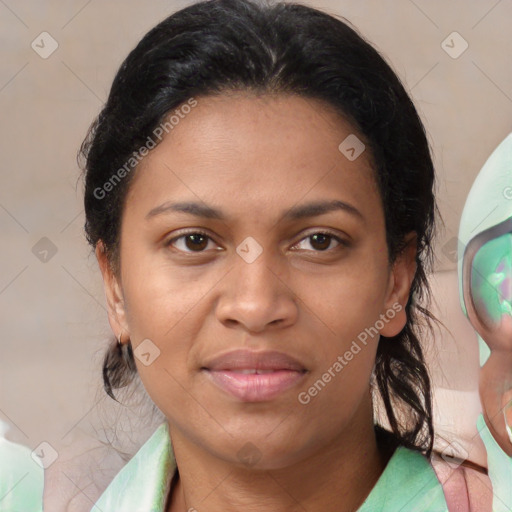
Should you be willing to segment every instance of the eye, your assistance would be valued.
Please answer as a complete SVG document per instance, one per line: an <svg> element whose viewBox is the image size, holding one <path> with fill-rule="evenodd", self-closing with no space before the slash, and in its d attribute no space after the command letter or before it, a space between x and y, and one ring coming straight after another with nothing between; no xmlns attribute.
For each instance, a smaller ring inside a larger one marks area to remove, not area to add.
<svg viewBox="0 0 512 512"><path fill-rule="evenodd" d="M302 242L310 240L310 244L316 252L320 252L327 251L333 240L336 241L337 245L334 248L341 246L346 246L349 244L337 236L328 232L322 232L312 233L305 237L297 244L293 247L298 247Z"/></svg>
<svg viewBox="0 0 512 512"><path fill-rule="evenodd" d="M210 242L214 243L212 239L207 233L200 231L192 231L170 239L165 245L173 247L180 251L191 253L191 252L200 253L205 252L208 247ZM293 247L301 249L300 244L308 241L315 252L323 252L334 249L340 246L348 246L348 243L339 237L331 233L322 231L313 233L305 237L297 244ZM331 246L334 240L336 244L333 249ZM311 250L306 247L305 250Z"/></svg>
<svg viewBox="0 0 512 512"><path fill-rule="evenodd" d="M173 238L166 242L165 246L173 246L183 252L192 252L201 253L208 247L208 243L214 241L206 233L199 231L192 231Z"/></svg>

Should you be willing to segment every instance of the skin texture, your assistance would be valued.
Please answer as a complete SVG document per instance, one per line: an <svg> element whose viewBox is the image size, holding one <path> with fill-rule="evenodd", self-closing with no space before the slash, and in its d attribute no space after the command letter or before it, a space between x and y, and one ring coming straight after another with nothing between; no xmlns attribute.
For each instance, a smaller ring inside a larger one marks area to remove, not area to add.
<svg viewBox="0 0 512 512"><path fill-rule="evenodd" d="M372 170L369 149L350 162L337 147L355 128L320 102L289 95L257 96L247 92L197 98L198 104L140 164L129 191L122 219L120 276L112 274L100 242L95 250L104 280L111 327L116 335L123 333L123 342L130 337L134 350L146 338L159 348L160 355L148 367L137 360L138 371L150 397L167 417L180 476L167 510L250 511L271 510L278 512L301 510L345 511L358 509L388 462L374 440L370 382L379 336L370 339L345 367L305 406L298 401L298 394L312 386L349 348L358 335L398 303L403 308L379 330L384 337L398 334L406 324L405 306L416 267L413 233L408 247L391 266L388 260L383 209ZM266 402L244 402L215 387L201 369L210 358L237 348L281 351L298 359L308 371L299 384ZM342 200L360 211L360 216L341 210L291 221L280 219L283 210L315 200ZM201 218L184 213L168 212L145 219L149 211L168 201L196 201L223 210L226 220ZM235 250L249 236L263 248L258 258L249 264ZM185 237L168 244L185 229L191 233L200 228L209 235L199 251ZM248 442L260 460L247 466L237 454ZM327 231L347 242L346 247L332 238L316 241L309 236Z"/></svg>

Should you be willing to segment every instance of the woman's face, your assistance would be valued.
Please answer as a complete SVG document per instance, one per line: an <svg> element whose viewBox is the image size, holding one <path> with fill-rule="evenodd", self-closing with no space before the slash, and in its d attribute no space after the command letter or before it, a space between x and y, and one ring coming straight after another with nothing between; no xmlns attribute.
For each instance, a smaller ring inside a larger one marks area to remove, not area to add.
<svg viewBox="0 0 512 512"><path fill-rule="evenodd" d="M392 267L388 263L383 208L370 163L369 149L364 151L352 126L319 102L290 95L256 97L248 93L197 98L196 105L140 164L128 193L122 220L119 279L111 275L101 251L97 252L105 280L110 322L115 333L130 336L139 373L149 395L169 420L171 436L226 461L258 463L261 468L281 468L334 445L341 437L369 431L372 421L369 383L380 333L392 337L405 326L405 306L414 272L414 249Z"/></svg>

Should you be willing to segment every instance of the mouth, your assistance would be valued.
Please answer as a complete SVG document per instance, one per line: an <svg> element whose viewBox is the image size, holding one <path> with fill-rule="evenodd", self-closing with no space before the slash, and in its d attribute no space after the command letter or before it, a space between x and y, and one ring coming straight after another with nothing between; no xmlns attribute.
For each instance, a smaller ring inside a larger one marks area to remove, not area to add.
<svg viewBox="0 0 512 512"><path fill-rule="evenodd" d="M284 353L272 351L260 352L253 352L245 350L236 350L220 356L210 361L201 369L213 384L227 394L244 402L259 402L268 401L275 398L299 384L304 378L308 370L296 359Z"/></svg>

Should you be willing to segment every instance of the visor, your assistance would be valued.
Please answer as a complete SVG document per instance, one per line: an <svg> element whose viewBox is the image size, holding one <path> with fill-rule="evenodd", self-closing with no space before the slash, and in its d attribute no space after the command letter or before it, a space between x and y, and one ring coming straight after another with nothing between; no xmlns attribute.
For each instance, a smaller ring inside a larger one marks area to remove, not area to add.
<svg viewBox="0 0 512 512"><path fill-rule="evenodd" d="M469 319L484 340L491 338L512 348L512 217L505 221L479 234L469 242L464 252L462 274L463 298Z"/></svg>

